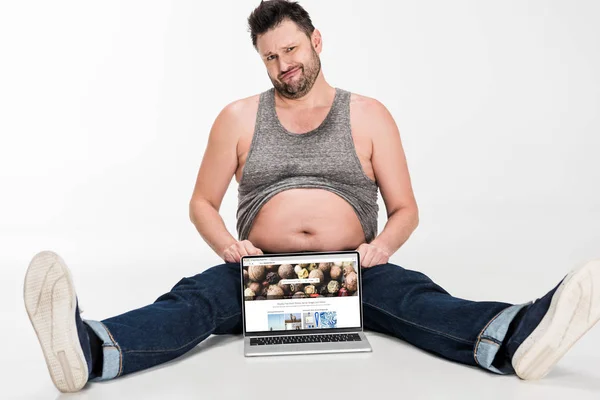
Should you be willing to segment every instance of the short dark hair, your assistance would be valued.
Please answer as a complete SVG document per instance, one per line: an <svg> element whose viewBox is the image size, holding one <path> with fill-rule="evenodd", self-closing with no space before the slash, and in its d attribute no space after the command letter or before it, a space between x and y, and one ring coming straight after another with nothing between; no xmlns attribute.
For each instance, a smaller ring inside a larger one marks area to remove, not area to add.
<svg viewBox="0 0 600 400"><path fill-rule="evenodd" d="M281 0L271 0L267 1L261 0L260 5L254 9L248 18L248 24L253 46L257 51L257 36L264 33L280 24L284 19L288 19L294 22L298 27L302 31L310 38L315 28L307 11L295 1Z"/></svg>

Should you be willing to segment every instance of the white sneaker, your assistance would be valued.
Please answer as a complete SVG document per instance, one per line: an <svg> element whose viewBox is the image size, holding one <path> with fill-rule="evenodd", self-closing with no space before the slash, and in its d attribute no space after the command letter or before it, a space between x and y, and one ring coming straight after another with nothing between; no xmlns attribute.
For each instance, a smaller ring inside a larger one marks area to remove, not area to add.
<svg viewBox="0 0 600 400"><path fill-rule="evenodd" d="M518 346L512 359L512 365L517 375L522 379L528 380L539 379L545 376L557 362L600 318L600 259L596 259L587 262L570 272L555 289L533 303L529 310L525 313L513 340Z"/></svg>
<svg viewBox="0 0 600 400"><path fill-rule="evenodd" d="M24 281L24 301L27 313L39 340L52 381L61 392L77 392L86 385L91 367L91 353L88 334L80 317L77 297L70 272L62 258L52 251L42 251L35 255L31 261L27 270Z"/></svg>

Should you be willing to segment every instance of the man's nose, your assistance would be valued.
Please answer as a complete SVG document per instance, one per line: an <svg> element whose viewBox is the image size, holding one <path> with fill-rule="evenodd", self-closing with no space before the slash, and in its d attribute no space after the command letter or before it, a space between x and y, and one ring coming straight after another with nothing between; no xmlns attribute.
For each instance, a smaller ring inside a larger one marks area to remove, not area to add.
<svg viewBox="0 0 600 400"><path fill-rule="evenodd" d="M294 65L290 62L285 60L281 60L280 58L280 76L294 68Z"/></svg>

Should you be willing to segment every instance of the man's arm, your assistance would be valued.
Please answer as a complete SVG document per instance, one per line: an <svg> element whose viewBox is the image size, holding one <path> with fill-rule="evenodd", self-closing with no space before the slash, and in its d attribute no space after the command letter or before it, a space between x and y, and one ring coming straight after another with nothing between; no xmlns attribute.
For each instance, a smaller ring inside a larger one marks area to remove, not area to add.
<svg viewBox="0 0 600 400"><path fill-rule="evenodd" d="M369 243L387 251L390 256L398 250L408 239L419 224L418 209L412 187L406 159L398 128L391 114L383 104L374 99L366 98L365 105L361 107L364 117L360 120L367 121L371 132L373 147L371 160L377 182L386 207L388 219L382 232Z"/></svg>
<svg viewBox="0 0 600 400"><path fill-rule="evenodd" d="M218 115L210 131L207 145L200 166L192 196L189 205L189 215L190 219L205 242L222 258L224 249L237 241L228 231L222 218L219 213L220 205L238 166L237 151L237 145L240 129L235 125L239 122L236 116L236 111L240 106L237 101L226 106Z"/></svg>

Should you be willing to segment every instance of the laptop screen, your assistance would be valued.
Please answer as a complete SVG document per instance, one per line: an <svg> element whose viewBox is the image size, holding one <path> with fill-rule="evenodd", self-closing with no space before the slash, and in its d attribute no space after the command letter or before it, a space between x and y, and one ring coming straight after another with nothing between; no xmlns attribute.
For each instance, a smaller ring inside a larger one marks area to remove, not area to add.
<svg viewBox="0 0 600 400"><path fill-rule="evenodd" d="M258 334L323 333L330 331L354 331L362 329L362 314L359 254L356 250L335 252L281 253L247 256L242 257L241 261L244 332L250 336Z"/></svg>

